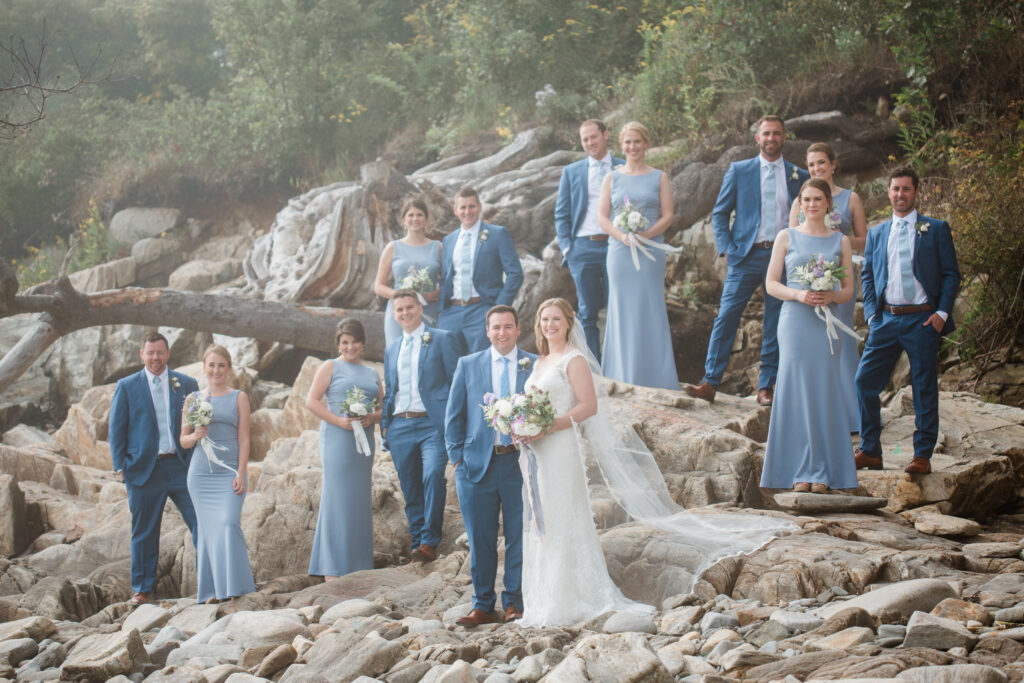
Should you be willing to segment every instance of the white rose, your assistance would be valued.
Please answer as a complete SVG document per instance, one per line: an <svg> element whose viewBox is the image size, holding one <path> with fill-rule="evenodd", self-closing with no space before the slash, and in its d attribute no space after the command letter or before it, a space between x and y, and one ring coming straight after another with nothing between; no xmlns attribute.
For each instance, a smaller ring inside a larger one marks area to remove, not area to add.
<svg viewBox="0 0 1024 683"><path fill-rule="evenodd" d="M831 290L833 287L830 277L825 276L814 279L811 285L811 289L818 292Z"/></svg>
<svg viewBox="0 0 1024 683"><path fill-rule="evenodd" d="M628 225L631 229L635 230L640 227L642 223L643 217L640 213L635 211L629 213L628 220Z"/></svg>
<svg viewBox="0 0 1024 683"><path fill-rule="evenodd" d="M355 403L350 406L349 411L352 415L359 416L364 416L368 413L367 409L365 405L361 403Z"/></svg>
<svg viewBox="0 0 1024 683"><path fill-rule="evenodd" d="M500 416L504 418L510 417L513 411L513 407L510 401L506 399L500 399L495 403L495 408Z"/></svg>
<svg viewBox="0 0 1024 683"><path fill-rule="evenodd" d="M542 431L539 425L532 423L526 423L523 430L525 433L525 435L530 437L538 435Z"/></svg>
<svg viewBox="0 0 1024 683"><path fill-rule="evenodd" d="M511 426L510 422L506 419L499 418L495 423L495 426L498 431L504 434L511 434Z"/></svg>
<svg viewBox="0 0 1024 683"><path fill-rule="evenodd" d="M529 399L523 394L519 394L514 398L513 405L518 408L525 406L528 402Z"/></svg>

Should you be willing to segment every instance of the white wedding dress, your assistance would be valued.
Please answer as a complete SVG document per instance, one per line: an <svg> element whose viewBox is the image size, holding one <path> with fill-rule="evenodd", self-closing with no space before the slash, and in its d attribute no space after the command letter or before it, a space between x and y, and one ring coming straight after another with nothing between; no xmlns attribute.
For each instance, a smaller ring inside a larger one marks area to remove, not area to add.
<svg viewBox="0 0 1024 683"><path fill-rule="evenodd" d="M750 513L688 512L673 501L653 456L631 426L612 424L613 410L599 380L599 365L590 353L579 325L574 325L569 334L570 345L561 357L540 357L525 385L547 391L557 416L568 412L576 402L566 369L573 358L583 357L590 367L598 399L598 413L583 423L538 439L525 446L520 461L524 481L523 558L522 586L524 605L522 625L540 627L578 624L612 610L653 614L654 607L625 598L609 576L591 508L587 472L596 473L594 485L605 490L633 520L685 546L694 560L693 582L706 569L724 557L750 553L779 536L798 528L793 523L773 517Z"/></svg>

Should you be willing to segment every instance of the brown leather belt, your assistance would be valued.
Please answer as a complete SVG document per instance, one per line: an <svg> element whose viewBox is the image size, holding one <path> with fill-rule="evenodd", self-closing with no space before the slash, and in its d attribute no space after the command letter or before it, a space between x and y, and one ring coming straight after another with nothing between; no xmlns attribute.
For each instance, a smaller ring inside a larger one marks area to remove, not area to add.
<svg viewBox="0 0 1024 683"><path fill-rule="evenodd" d="M610 237L606 234L602 235L592 235L580 236L586 239L599 242L607 242Z"/></svg>
<svg viewBox="0 0 1024 683"><path fill-rule="evenodd" d="M451 303L452 305L457 306L468 306L480 302L482 298L478 297L473 297L467 300L452 299Z"/></svg>
<svg viewBox="0 0 1024 683"><path fill-rule="evenodd" d="M756 242L751 246L765 249L772 249L774 243L771 241L764 241L760 242Z"/></svg>
<svg viewBox="0 0 1024 683"><path fill-rule="evenodd" d="M157 455L157 459L160 460L176 457L174 453L160 453Z"/></svg>
<svg viewBox="0 0 1024 683"><path fill-rule="evenodd" d="M506 446L496 445L493 450L494 454L499 455L507 454L516 452L520 449L517 446L513 445Z"/></svg>
<svg viewBox="0 0 1024 683"><path fill-rule="evenodd" d="M412 419L428 417L428 412L420 412L408 411L406 412L398 413L393 417L400 418L405 418Z"/></svg>
<svg viewBox="0 0 1024 683"><path fill-rule="evenodd" d="M887 304L883 304L883 310L894 315L902 315L915 314L933 310L932 306L927 303L916 305L905 305L891 306Z"/></svg>

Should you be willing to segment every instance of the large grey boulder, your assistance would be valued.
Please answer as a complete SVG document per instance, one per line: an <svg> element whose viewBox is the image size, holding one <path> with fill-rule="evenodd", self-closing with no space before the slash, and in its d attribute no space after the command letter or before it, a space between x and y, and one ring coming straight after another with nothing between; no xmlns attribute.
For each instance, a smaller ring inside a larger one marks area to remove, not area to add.
<svg viewBox="0 0 1024 683"><path fill-rule="evenodd" d="M227 282L239 276L242 272L242 261L230 258L220 260L202 259L186 262L173 271L169 276L168 285L171 289L186 291L202 292L213 288L217 285Z"/></svg>
<svg viewBox="0 0 1024 683"><path fill-rule="evenodd" d="M25 503L25 498L15 478L8 474L0 474L0 556L9 557L20 553L28 544L31 540L27 534L27 525Z"/></svg>
<svg viewBox="0 0 1024 683"><path fill-rule="evenodd" d="M818 610L818 614L826 619L837 612L850 607L859 607L865 610L879 623L891 623L910 616L916 612L927 612L944 599L950 597L957 597L956 593L947 581L923 578L891 584L874 590L847 601L829 604Z"/></svg>
<svg viewBox="0 0 1024 683"><path fill-rule="evenodd" d="M182 218L180 210L173 208L154 208L132 207L117 212L110 221L109 234L116 241L127 243L131 243L144 238L159 236L173 229L181 224Z"/></svg>
<svg viewBox="0 0 1024 683"><path fill-rule="evenodd" d="M71 681L104 681L118 675L130 673L136 666L148 663L148 656L138 631L132 630L125 632L119 631L107 634L99 633L85 636L74 646L61 668L60 679Z"/></svg>
<svg viewBox="0 0 1024 683"><path fill-rule="evenodd" d="M674 679L642 635L632 633L618 634L598 634L584 638L571 650L564 660L551 670L544 680L554 683L573 681L616 681L622 683L671 683Z"/></svg>
<svg viewBox="0 0 1024 683"><path fill-rule="evenodd" d="M932 615L922 611L916 611L911 616L907 626L907 631L903 647L922 647L934 649L947 650L956 647L972 648L978 642L978 637L966 629L962 623L955 620Z"/></svg>

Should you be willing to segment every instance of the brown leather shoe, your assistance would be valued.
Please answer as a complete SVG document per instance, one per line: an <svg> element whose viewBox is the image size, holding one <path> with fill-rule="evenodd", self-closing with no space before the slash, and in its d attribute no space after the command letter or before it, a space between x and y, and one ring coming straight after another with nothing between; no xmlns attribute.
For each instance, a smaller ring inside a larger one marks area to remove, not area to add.
<svg viewBox="0 0 1024 683"><path fill-rule="evenodd" d="M503 617L503 623L509 623L513 621L521 619L523 615L522 614L521 610L514 606L515 605L510 605L505 611Z"/></svg>
<svg viewBox="0 0 1024 683"><path fill-rule="evenodd" d="M882 457L869 455L858 448L854 452L855 466L857 470L866 468L870 470L881 470L883 467Z"/></svg>
<svg viewBox="0 0 1024 683"><path fill-rule="evenodd" d="M486 624L496 623L499 621L492 612L483 611L474 607L469 614L456 620L456 625L467 626L476 626Z"/></svg>
<svg viewBox="0 0 1024 683"><path fill-rule="evenodd" d="M132 598L129 600L129 604L133 606L139 606L143 604L149 603L151 600L149 594L145 592L138 592L133 594Z"/></svg>
<svg viewBox="0 0 1024 683"><path fill-rule="evenodd" d="M773 402L773 389L769 388L758 389L756 401L759 405L766 406L771 406Z"/></svg>
<svg viewBox="0 0 1024 683"><path fill-rule="evenodd" d="M716 388L704 380L697 385L687 384L682 385L684 390L689 396L707 401L713 404L716 394Z"/></svg>
<svg viewBox="0 0 1024 683"><path fill-rule="evenodd" d="M435 560L437 556L436 550L434 547L424 544L423 544L412 552L412 560L420 562L431 562Z"/></svg>
<svg viewBox="0 0 1024 683"><path fill-rule="evenodd" d="M914 457L904 471L913 474L926 474L931 472L930 460L924 458Z"/></svg>

